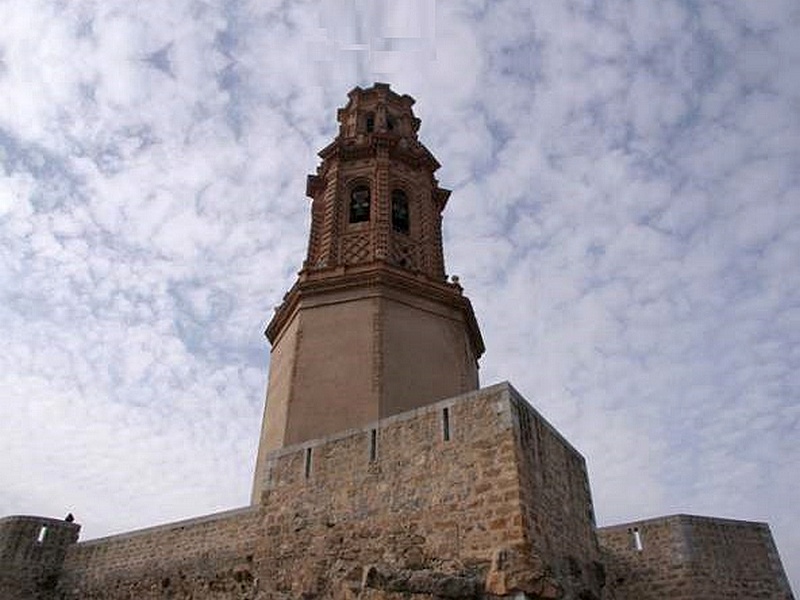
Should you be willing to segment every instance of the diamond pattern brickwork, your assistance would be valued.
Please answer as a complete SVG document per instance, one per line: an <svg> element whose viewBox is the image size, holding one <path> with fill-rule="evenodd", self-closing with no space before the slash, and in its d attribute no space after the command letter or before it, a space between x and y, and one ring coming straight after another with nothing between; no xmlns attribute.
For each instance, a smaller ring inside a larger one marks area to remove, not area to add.
<svg viewBox="0 0 800 600"><path fill-rule="evenodd" d="M346 264L357 264L367 262L371 259L371 247L370 236L368 232L362 233L350 234L343 237L342 242L342 249L343 262Z"/></svg>

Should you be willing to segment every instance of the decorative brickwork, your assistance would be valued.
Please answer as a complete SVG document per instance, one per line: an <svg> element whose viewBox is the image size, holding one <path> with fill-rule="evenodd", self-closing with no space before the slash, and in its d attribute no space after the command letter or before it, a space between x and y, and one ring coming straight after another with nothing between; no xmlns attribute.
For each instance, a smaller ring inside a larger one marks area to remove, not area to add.
<svg viewBox="0 0 800 600"><path fill-rule="evenodd" d="M395 265L412 270L416 270L420 267L417 255L417 245L405 239L399 234L392 235L392 244L390 256L390 262Z"/></svg>
<svg viewBox="0 0 800 600"><path fill-rule="evenodd" d="M370 251L371 241L369 232L349 234L342 237L342 254L346 263L354 265L364 263L369 261L371 252Z"/></svg>
<svg viewBox="0 0 800 600"><path fill-rule="evenodd" d="M441 213L445 207L449 192L440 188L434 174L440 165L416 136L420 121L412 113L413 98L396 94L383 84L376 84L373 88L352 90L348 105L339 111L340 132L336 139L320 153L322 163L315 174L308 177L307 193L312 199L312 223L305 269L309 273L345 265L376 261L389 261L409 270L418 271L434 282L443 282L445 277L441 234ZM419 255L405 265L395 259L390 248L392 235L391 192L396 187L402 188L410 199L410 229L406 235ZM351 223L345 207L349 201L349 194L356 182L370 189L370 216L366 223ZM337 245L337 240L347 238L354 227L368 230L370 243L365 249L360 243L356 253L349 244ZM367 128L367 115L374 115L372 129Z"/></svg>

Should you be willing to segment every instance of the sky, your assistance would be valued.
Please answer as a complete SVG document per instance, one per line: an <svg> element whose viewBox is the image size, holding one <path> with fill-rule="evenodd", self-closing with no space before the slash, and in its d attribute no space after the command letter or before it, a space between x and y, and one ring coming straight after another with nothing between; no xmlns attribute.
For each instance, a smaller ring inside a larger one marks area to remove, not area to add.
<svg viewBox="0 0 800 600"><path fill-rule="evenodd" d="M458 275L476 310L488 351L481 360L481 385L508 380L586 456L600 526L678 512L769 522L795 590L800 590L800 57L800 5L794 0L325 0L170 0L0 0L0 489L0 514L75 515L85 539L248 504L269 361L264 328L303 261L310 217L304 181L337 131L335 115L351 88L379 81L415 98L421 140L440 161L439 184L453 191L444 216L446 271Z"/></svg>

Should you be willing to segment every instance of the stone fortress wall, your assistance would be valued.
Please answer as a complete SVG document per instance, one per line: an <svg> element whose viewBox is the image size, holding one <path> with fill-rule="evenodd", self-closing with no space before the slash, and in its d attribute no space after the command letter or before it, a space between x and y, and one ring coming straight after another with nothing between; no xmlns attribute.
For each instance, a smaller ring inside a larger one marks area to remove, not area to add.
<svg viewBox="0 0 800 600"><path fill-rule="evenodd" d="M260 504L238 510L72 545L66 553L57 589L51 597L66 600L138 598L312 598L385 597L398 588L418 599L450 590L452 597L473 597L489 586L491 592L508 593L517 589L575 598L581 593L599 596L598 561L584 459L507 384L500 384L386 419L367 427L280 450L271 454ZM523 474L534 463L548 483Z"/></svg>
<svg viewBox="0 0 800 600"><path fill-rule="evenodd" d="M78 524L61 520L32 516L13 516L0 519L0 599L4 600L31 599L39 597L40 592L46 594L55 590L67 550L77 542L80 528Z"/></svg>
<svg viewBox="0 0 800 600"><path fill-rule="evenodd" d="M261 496L253 506L77 544L78 524L36 517L11 517L0 520L0 597L4 600L94 600L151 599L236 600L313 598L390 600L447 598L508 597L623 600L755 598L793 599L768 528L764 524L678 515L596 530L584 458L508 384L503 383L391 417L368 426L272 452L265 470Z"/></svg>
<svg viewBox="0 0 800 600"><path fill-rule="evenodd" d="M232 588L247 570L254 554L259 531L260 511L256 506L79 543L71 547L66 556L56 598L170 598L176 593L185 593L194 590Z"/></svg>
<svg viewBox="0 0 800 600"><path fill-rule="evenodd" d="M720 600L734 598L769 598L792 599L792 593L767 524L697 516L675 515L598 529L597 533L604 556L608 578L618 600L655 598Z"/></svg>

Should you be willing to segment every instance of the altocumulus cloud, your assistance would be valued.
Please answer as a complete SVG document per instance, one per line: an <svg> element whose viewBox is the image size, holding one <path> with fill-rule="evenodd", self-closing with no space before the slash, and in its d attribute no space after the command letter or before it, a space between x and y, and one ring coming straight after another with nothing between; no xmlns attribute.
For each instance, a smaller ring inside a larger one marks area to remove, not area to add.
<svg viewBox="0 0 800 600"><path fill-rule="evenodd" d="M483 383L510 378L588 457L600 523L681 511L770 521L795 589L800 583L800 534L795 526L800 495L800 268L800 7L788 0L714 2L598 0L565 2L384 0L380 2L157 2L7 0L0 5L0 330L4 350L0 355L0 513L77 514L88 537L246 504L263 399L269 350L260 333L302 261L308 220L303 177L316 166L315 153L337 132L333 116L351 87L383 80L416 98L422 138L442 163L440 182L454 191L445 219L448 268L461 276L480 318L489 350L482 363Z"/></svg>

